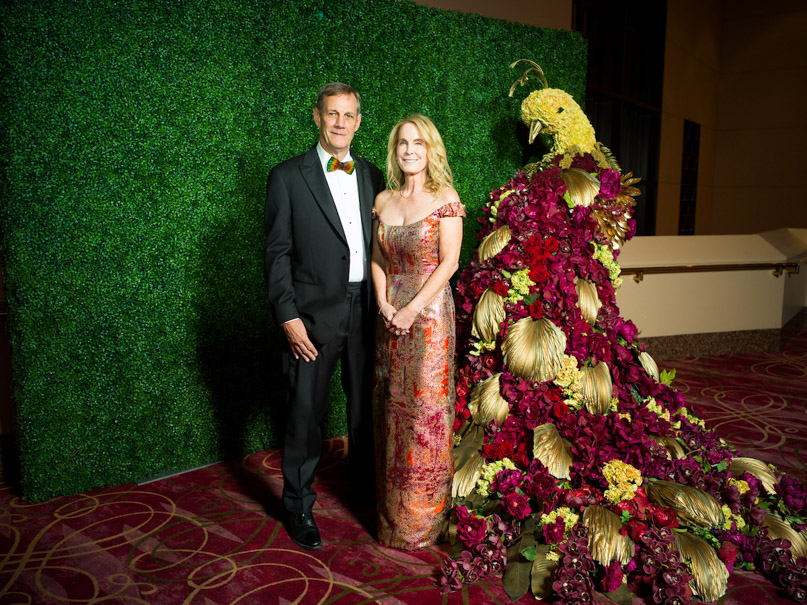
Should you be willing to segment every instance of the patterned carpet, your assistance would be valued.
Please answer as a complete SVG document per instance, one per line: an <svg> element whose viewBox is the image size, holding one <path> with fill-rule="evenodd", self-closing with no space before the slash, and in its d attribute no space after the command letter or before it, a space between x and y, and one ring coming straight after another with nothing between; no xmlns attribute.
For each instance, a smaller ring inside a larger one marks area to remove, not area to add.
<svg viewBox="0 0 807 605"><path fill-rule="evenodd" d="M467 587L464 591L443 597L432 585L447 545L412 554L379 547L372 538L373 510L348 498L344 439L329 440L317 477L319 498L315 511L326 545L311 554L293 546L281 524L279 453L275 450L259 452L235 463L221 463L143 485L128 484L30 506L19 499L13 485L0 484L0 604L72 603L227 604L236 603L411 604L510 603L496 577ZM691 404L743 454L759 457L807 481L807 465L801 451L807 444L807 329L796 332L781 352L691 359L660 365L678 370L676 384ZM734 574L723 602L735 605L785 602L782 593L757 574ZM528 595L519 603L536 603Z"/></svg>

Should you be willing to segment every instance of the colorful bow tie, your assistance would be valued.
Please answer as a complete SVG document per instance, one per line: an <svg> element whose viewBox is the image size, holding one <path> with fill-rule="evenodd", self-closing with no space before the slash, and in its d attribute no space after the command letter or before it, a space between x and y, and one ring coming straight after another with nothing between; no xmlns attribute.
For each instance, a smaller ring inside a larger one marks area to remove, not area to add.
<svg viewBox="0 0 807 605"><path fill-rule="evenodd" d="M340 162L337 158L332 157L328 160L326 168L328 172L332 172L340 169L344 171L348 174L352 174L355 168L355 161Z"/></svg>

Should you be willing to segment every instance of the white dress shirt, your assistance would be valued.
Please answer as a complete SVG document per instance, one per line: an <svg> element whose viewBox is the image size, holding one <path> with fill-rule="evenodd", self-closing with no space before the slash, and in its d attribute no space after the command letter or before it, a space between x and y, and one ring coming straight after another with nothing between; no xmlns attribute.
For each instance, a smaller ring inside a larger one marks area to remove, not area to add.
<svg viewBox="0 0 807 605"><path fill-rule="evenodd" d="M360 282L365 280L365 269L366 263L358 187L357 171L355 168L352 174L347 174L343 169L327 172L327 163L332 156L318 142L317 150L324 174L337 209L350 251L349 282ZM342 162L352 161L352 157L349 152Z"/></svg>

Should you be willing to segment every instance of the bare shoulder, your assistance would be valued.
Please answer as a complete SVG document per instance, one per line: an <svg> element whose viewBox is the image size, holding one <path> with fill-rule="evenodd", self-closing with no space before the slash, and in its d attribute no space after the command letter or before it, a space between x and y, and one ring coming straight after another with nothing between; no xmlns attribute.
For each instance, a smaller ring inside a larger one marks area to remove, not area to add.
<svg viewBox="0 0 807 605"><path fill-rule="evenodd" d="M391 190L388 189L381 192L375 197L374 204L374 210L380 215L387 206L395 193Z"/></svg>
<svg viewBox="0 0 807 605"><path fill-rule="evenodd" d="M456 190L450 187L446 187L441 191L437 201L438 207L442 207L443 205L460 202L460 198Z"/></svg>

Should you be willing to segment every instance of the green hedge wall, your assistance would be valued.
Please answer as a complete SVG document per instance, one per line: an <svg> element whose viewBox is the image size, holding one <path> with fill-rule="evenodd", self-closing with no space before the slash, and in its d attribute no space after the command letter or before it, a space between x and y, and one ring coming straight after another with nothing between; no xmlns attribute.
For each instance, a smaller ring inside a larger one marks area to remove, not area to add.
<svg viewBox="0 0 807 605"><path fill-rule="evenodd" d="M23 495L29 502L143 478L265 448L277 442L282 419L278 335L266 303L262 262L262 216L266 176L274 163L308 149L318 135L311 114L319 85L337 79L353 84L362 94L363 121L353 149L382 167L387 134L395 121L415 110L431 116L444 136L459 192L474 218L490 192L536 151L525 148L526 132L518 125L518 107L527 90L509 99L506 92L521 71L507 68L514 59L531 58L544 66L550 83L584 99L585 43L579 35L439 10L397 0L316 1L202 0L32 0L5 2L2 29L2 242L9 302ZM339 387L335 385L326 433L345 433ZM473 217L467 222L462 264L469 260L476 241Z"/></svg>

